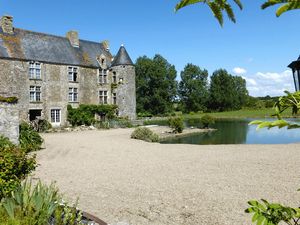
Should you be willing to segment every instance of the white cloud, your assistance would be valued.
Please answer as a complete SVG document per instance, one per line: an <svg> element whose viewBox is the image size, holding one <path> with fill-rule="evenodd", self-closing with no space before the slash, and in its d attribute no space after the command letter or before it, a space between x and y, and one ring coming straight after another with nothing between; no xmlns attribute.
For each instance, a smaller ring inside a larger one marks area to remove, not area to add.
<svg viewBox="0 0 300 225"><path fill-rule="evenodd" d="M243 76L243 77L246 81L248 90L250 95L253 96L264 96L268 95L273 96L279 96L283 95L285 90L287 90L293 92L294 90L294 83L292 73L289 69L280 73L272 72L268 72L264 73L262 72L258 72L255 74L251 76Z"/></svg>
<svg viewBox="0 0 300 225"><path fill-rule="evenodd" d="M237 67L236 66L233 70L233 72L237 75L241 75L246 74L247 71L243 68Z"/></svg>

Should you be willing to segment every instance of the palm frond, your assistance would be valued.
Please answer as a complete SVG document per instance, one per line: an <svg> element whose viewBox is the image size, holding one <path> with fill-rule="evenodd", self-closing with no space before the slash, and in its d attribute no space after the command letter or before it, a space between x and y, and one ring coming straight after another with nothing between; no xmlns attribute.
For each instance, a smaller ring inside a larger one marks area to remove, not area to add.
<svg viewBox="0 0 300 225"><path fill-rule="evenodd" d="M182 8L186 6L202 2L204 3L207 1L205 0L181 0L175 7L175 11L177 11Z"/></svg>
<svg viewBox="0 0 300 225"><path fill-rule="evenodd" d="M207 3L213 13L214 16L218 21L221 26L223 26L223 16L222 11L218 4L215 2L209 2Z"/></svg>
<svg viewBox="0 0 300 225"><path fill-rule="evenodd" d="M288 1L284 0L268 0L268 1L262 4L261 7L263 9L264 9L271 6L278 4L280 4Z"/></svg>
<svg viewBox="0 0 300 225"><path fill-rule="evenodd" d="M236 21L235 16L231 7L228 3L225 3L224 8L227 14L229 19L233 22L235 23Z"/></svg>
<svg viewBox="0 0 300 225"><path fill-rule="evenodd" d="M238 6L240 9L241 11L243 8L243 6L240 0L233 0Z"/></svg>

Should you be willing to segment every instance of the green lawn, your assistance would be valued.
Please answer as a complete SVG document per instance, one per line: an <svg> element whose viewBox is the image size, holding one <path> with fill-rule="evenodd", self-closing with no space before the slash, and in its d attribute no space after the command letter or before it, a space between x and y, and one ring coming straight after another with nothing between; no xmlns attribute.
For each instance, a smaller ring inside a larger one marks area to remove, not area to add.
<svg viewBox="0 0 300 225"><path fill-rule="evenodd" d="M211 113L203 113L187 114L183 114L184 118L197 118L201 117L206 114L208 114L216 118L258 118L271 117L275 112L275 110L271 108L267 108L263 109L256 109L258 110L252 109L244 109L236 111L219 112ZM281 115L284 117L293 117L291 111L292 110L288 110ZM298 117L300 116L299 114Z"/></svg>

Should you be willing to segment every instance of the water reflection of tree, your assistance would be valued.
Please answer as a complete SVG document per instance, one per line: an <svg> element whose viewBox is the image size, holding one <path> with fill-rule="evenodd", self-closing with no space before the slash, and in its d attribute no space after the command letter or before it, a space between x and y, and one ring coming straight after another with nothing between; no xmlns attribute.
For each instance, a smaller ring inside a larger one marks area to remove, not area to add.
<svg viewBox="0 0 300 225"><path fill-rule="evenodd" d="M248 121L240 120L218 120L213 127L217 129L217 131L194 135L177 140L180 143L204 144L239 144L246 143L247 137L247 133L249 128ZM195 119L187 120L187 125L195 127L201 127L200 120Z"/></svg>
<svg viewBox="0 0 300 225"><path fill-rule="evenodd" d="M217 131L211 134L209 139L207 140L212 144L239 144L246 143L247 137L247 133L249 128L248 125L248 121L236 120L223 120L217 122L214 127L218 130Z"/></svg>

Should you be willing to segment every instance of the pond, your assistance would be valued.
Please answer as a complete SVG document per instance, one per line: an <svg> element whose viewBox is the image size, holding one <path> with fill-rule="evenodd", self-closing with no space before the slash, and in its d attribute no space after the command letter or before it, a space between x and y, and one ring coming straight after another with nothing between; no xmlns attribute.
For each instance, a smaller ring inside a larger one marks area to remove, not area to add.
<svg viewBox="0 0 300 225"><path fill-rule="evenodd" d="M225 119L221 120L217 120L215 124L210 127L214 128L218 130L206 133L194 134L188 136L170 139L162 141L161 143L176 144L182 143L183 144L197 144L201 145L218 144L283 144L300 142L300 129L296 129L276 128L269 129L265 128L256 130L256 125L248 125L249 121L257 120L255 119ZM199 127L201 122L197 119L191 119L186 121L185 122L187 127ZM290 121L299 122L299 120L295 120L291 119ZM265 118L259 120L266 120Z"/></svg>

